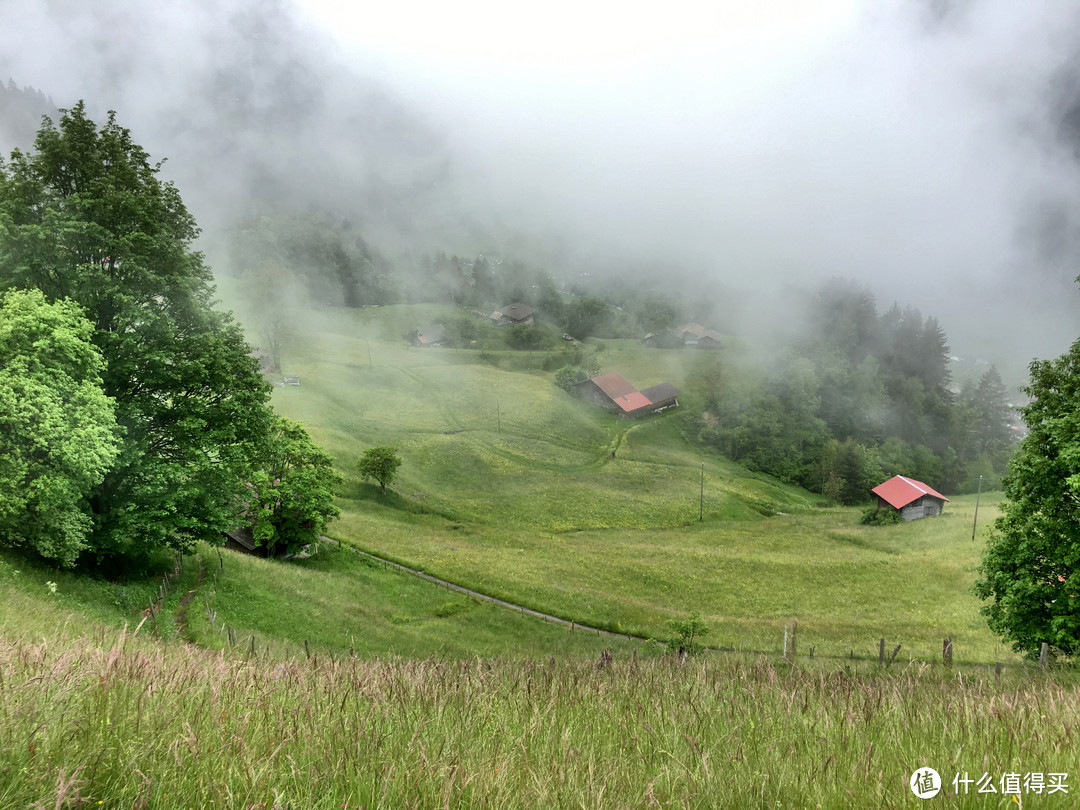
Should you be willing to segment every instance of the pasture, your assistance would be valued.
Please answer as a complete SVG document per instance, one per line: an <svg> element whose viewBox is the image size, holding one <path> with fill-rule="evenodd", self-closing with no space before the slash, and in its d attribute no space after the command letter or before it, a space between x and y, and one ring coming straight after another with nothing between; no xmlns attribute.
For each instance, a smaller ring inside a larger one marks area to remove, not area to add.
<svg viewBox="0 0 1080 810"><path fill-rule="evenodd" d="M275 389L275 408L302 421L334 455L346 480L339 502L344 514L330 529L330 536L485 593L565 618L645 637L663 636L668 621L698 609L713 629L708 643L724 649L775 652L782 646L784 624L799 620L803 649L829 656L876 656L880 637L901 646L900 659L933 660L945 636L954 638L958 659L985 663L1014 657L986 629L970 590L985 534L994 514L993 497L983 495L977 538L971 542L975 498L955 498L941 518L888 527L859 527L859 509L827 507L814 495L753 474L689 443L699 399L697 378L716 357L710 352L643 349L632 341L605 341L592 348L604 371L618 371L641 386L669 380L685 392L678 410L634 421L616 418L557 389L546 372L524 367L529 353L442 349L411 349L400 336L406 323L437 320L438 308L386 307L325 316L321 331L309 331L286 351L287 372L300 375L302 386ZM377 444L395 445L404 461L392 492L383 498L353 470L364 448Z"/></svg>

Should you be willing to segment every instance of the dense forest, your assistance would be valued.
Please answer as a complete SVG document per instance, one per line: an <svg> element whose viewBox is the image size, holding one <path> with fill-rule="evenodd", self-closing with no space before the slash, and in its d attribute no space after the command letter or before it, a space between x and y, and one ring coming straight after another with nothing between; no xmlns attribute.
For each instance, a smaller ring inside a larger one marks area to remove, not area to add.
<svg viewBox="0 0 1080 810"><path fill-rule="evenodd" d="M847 281L835 280L825 285L806 301L806 333L785 342L767 362L750 356L717 362L707 382L708 409L701 433L702 440L745 465L824 494L845 504L867 500L869 489L894 474L909 475L947 493L975 491L976 487L997 488L1017 439L1013 425L1020 421L1010 405L1009 393L995 366L987 366L977 378L955 385L950 374L950 350L945 333L935 318L895 303L881 313L870 290Z"/></svg>

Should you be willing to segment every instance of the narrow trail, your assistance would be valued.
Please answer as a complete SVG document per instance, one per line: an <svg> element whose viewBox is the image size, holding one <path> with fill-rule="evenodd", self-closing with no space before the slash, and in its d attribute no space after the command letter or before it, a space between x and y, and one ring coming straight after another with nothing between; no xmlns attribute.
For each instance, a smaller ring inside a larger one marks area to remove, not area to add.
<svg viewBox="0 0 1080 810"><path fill-rule="evenodd" d="M356 553L421 578L450 590L537 618L575 630L592 633L602 637L620 638L640 642L646 640L641 637L608 630L568 620L494 597L453 583L370 552L363 551L354 546L353 549ZM335 542L329 538L323 538L330 542Z"/></svg>
<svg viewBox="0 0 1080 810"><path fill-rule="evenodd" d="M196 587L188 591L181 597L175 619L176 628L181 637L188 643L195 643L195 640L189 635L187 624L188 608L205 578L206 570L204 565L200 563L200 567L197 574L197 580Z"/></svg>

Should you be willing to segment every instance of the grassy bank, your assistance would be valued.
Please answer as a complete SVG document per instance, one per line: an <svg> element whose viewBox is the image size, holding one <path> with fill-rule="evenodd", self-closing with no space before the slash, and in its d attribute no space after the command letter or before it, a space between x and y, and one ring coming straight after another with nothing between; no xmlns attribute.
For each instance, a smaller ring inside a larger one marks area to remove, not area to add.
<svg viewBox="0 0 1080 810"><path fill-rule="evenodd" d="M764 658L732 656L686 662L618 655L607 667L582 658L373 660L252 658L162 644L124 633L82 637L57 629L44 641L0 639L0 806L269 808L448 807L906 807L920 804L907 787L913 769L931 765L945 776L947 795L955 772L992 775L1067 772L1075 757L1080 698L1073 676L1042 676L1010 668L998 686L991 675L944 674L937 668L912 666L878 674L786 668ZM986 797L973 793L936 800L941 807L987 807ZM1070 806L1070 795L1019 796L1047 807Z"/></svg>

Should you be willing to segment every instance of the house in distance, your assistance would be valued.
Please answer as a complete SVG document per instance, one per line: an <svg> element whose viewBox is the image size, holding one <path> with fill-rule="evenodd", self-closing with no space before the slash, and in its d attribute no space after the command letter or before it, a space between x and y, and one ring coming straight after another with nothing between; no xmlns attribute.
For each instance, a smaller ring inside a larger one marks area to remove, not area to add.
<svg viewBox="0 0 1080 810"><path fill-rule="evenodd" d="M436 324L431 326L420 328L411 334L412 344L415 346L428 348L442 346L445 338L445 327L441 324Z"/></svg>
<svg viewBox="0 0 1080 810"><path fill-rule="evenodd" d="M723 337L721 333L717 331L697 323L688 323L672 329L647 334L642 340L644 345L654 348L671 348L694 347L702 349L713 349L720 348Z"/></svg>
<svg viewBox="0 0 1080 810"><path fill-rule="evenodd" d="M602 406L613 412L625 417L635 417L677 406L680 392L671 383L663 383L640 391L618 373L608 373L576 383L575 389L581 398Z"/></svg>
<svg viewBox="0 0 1080 810"><path fill-rule="evenodd" d="M876 487L871 492L878 497L878 508L889 506L899 511L904 520L908 521L930 516L936 516L942 513L944 504L948 499L924 483L901 475L897 475Z"/></svg>
<svg viewBox="0 0 1080 810"><path fill-rule="evenodd" d="M515 302L507 305L493 312L490 317L494 325L499 326L519 324L524 325L534 325L534 319L535 309L524 304Z"/></svg>

